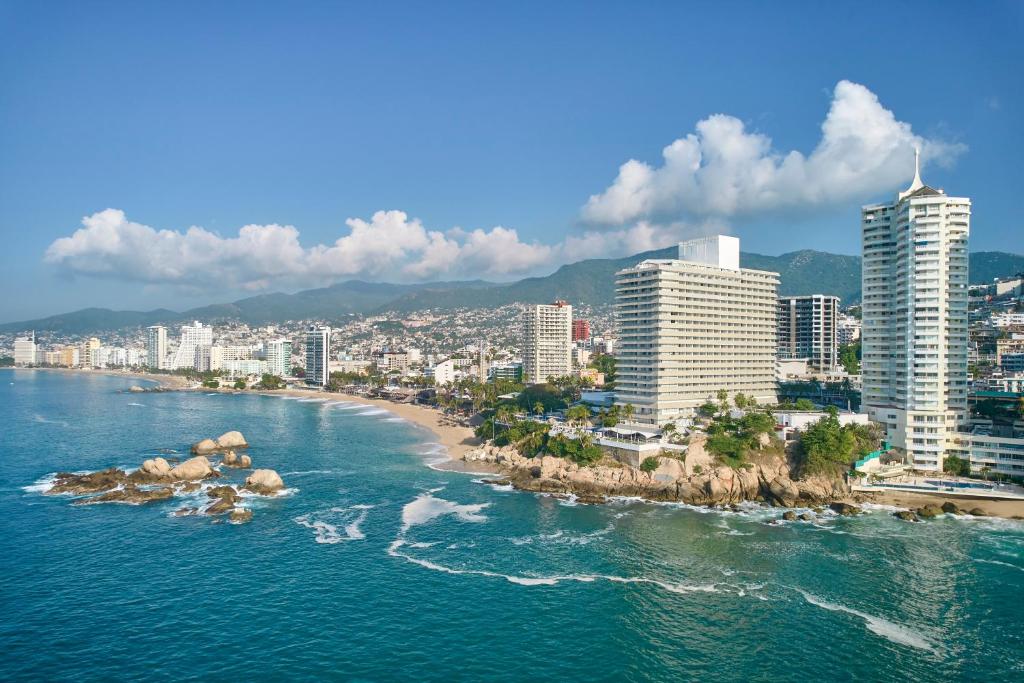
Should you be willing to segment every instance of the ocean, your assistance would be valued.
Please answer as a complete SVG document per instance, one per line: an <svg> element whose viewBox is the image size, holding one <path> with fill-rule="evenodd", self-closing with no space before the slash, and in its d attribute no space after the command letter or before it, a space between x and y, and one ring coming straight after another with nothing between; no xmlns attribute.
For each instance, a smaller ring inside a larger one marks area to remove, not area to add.
<svg viewBox="0 0 1024 683"><path fill-rule="evenodd" d="M480 483L480 476L437 471L429 466L441 457L431 434L382 410L345 402L296 400L247 394L121 393L137 379L13 369L0 374L0 680L299 681L595 681L1024 680L1024 521L946 517L920 525L898 521L882 508L856 518L827 517L816 523L776 523L779 512L754 507L735 513L623 499L595 507ZM250 524L214 523L210 517L172 515L200 497L147 504L72 506L70 497L42 495L48 475L58 472L137 466L147 457L186 455L191 442L237 428L247 437L255 466L277 469L289 490L282 498L246 498L255 515Z"/></svg>

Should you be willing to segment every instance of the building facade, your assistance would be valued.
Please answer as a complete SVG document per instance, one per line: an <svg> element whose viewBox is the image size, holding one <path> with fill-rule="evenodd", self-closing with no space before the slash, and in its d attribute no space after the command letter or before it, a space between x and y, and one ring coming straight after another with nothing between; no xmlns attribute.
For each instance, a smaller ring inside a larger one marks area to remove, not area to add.
<svg viewBox="0 0 1024 683"><path fill-rule="evenodd" d="M170 369L193 368L197 367L197 348L212 346L212 328L196 320L193 325L184 325L181 329L180 343L171 362Z"/></svg>
<svg viewBox="0 0 1024 683"><path fill-rule="evenodd" d="M884 425L889 443L906 452L908 464L919 470L941 471L947 449L957 451L956 433L968 420L968 244L971 200L952 196L923 184L918 171L910 188L892 202L862 207L863 270L862 275L863 320L862 341L863 406L873 420Z"/></svg>
<svg viewBox="0 0 1024 683"><path fill-rule="evenodd" d="M589 321L585 319L574 319L572 322L572 340L573 342L589 340L591 331Z"/></svg>
<svg viewBox="0 0 1024 683"><path fill-rule="evenodd" d="M779 359L807 359L810 366L817 371L833 372L838 364L838 319L839 297L816 294L814 295L780 297L778 301L778 318L777 339Z"/></svg>
<svg viewBox="0 0 1024 683"><path fill-rule="evenodd" d="M557 301L551 304L534 305L528 308L524 316L524 359L524 382L534 384L546 382L549 377L559 377L569 375L572 369L572 307L564 301Z"/></svg>
<svg viewBox="0 0 1024 683"><path fill-rule="evenodd" d="M14 343L14 364L20 366L32 366L39 363L37 343L36 345L34 331L29 336L16 339Z"/></svg>
<svg viewBox="0 0 1024 683"><path fill-rule="evenodd" d="M718 390L726 390L732 396L740 392L762 403L776 403L777 273L739 268L739 239L723 235L679 243L679 259L645 261L616 273L615 320L618 334L616 391L618 404L634 406L634 421L657 426L692 416L699 406L716 397Z"/></svg>
<svg viewBox="0 0 1024 683"><path fill-rule="evenodd" d="M165 326L147 326L146 365L153 369L165 369L167 366L167 330Z"/></svg>
<svg viewBox="0 0 1024 683"><path fill-rule="evenodd" d="M305 381L307 385L323 387L328 384L330 360L329 361L331 329L327 327L311 327L306 331L305 348Z"/></svg>
<svg viewBox="0 0 1024 683"><path fill-rule="evenodd" d="M272 340L267 343L266 352L268 373L280 377L288 377L291 373L291 356L292 346L291 341L281 338L282 339Z"/></svg>

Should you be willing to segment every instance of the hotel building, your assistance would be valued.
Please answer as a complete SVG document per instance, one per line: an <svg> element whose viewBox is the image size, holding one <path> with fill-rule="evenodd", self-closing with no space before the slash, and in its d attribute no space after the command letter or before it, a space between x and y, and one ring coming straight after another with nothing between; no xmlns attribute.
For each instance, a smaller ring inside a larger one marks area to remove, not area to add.
<svg viewBox="0 0 1024 683"><path fill-rule="evenodd" d="M291 373L291 359L292 343L288 339L281 338L267 342L266 355L269 375L270 374L280 377L288 377Z"/></svg>
<svg viewBox="0 0 1024 683"><path fill-rule="evenodd" d="M146 365L153 369L165 369L167 366L167 331L165 326L149 326L147 330L146 359Z"/></svg>
<svg viewBox="0 0 1024 683"><path fill-rule="evenodd" d="M615 315L618 334L616 403L633 405L635 422L658 425L693 416L696 408L715 397L723 388L732 396L740 392L762 403L776 403L777 273L739 268L739 239L726 236L716 236L680 243L678 259L645 261L617 273Z"/></svg>
<svg viewBox="0 0 1024 683"><path fill-rule="evenodd" d="M778 301L778 356L780 360L793 359L807 359L810 366L819 372L833 372L838 364L838 347L837 328L839 297L816 294L814 295L780 297Z"/></svg>
<svg viewBox="0 0 1024 683"><path fill-rule="evenodd" d="M863 406L873 420L884 425L890 444L906 452L908 464L919 470L941 471L947 449L957 449L957 432L968 420L968 241L971 205L969 198L951 197L922 183L918 167L912 185L892 202L862 207L863 268L862 279L863 316L862 343Z"/></svg>
<svg viewBox="0 0 1024 683"><path fill-rule="evenodd" d="M569 375L572 369L572 307L564 301L557 301L551 304L534 305L528 308L524 316L524 382L531 384L545 383L549 377L560 377Z"/></svg>
<svg viewBox="0 0 1024 683"><path fill-rule="evenodd" d="M311 327L306 331L305 348L305 381L307 385L323 387L327 385L329 380L329 356L331 331L330 327Z"/></svg>

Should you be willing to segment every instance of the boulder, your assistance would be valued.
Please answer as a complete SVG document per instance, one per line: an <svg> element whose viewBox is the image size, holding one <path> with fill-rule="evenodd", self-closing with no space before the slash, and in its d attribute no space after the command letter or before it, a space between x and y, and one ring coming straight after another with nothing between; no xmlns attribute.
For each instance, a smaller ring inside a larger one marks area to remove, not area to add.
<svg viewBox="0 0 1024 683"><path fill-rule="evenodd" d="M243 455L239 456L237 467L242 468L250 468L252 465L252 460L250 456L246 454L241 454Z"/></svg>
<svg viewBox="0 0 1024 683"><path fill-rule="evenodd" d="M230 431L223 434L219 437L216 440L217 447L221 449L242 448L247 448L248 445L241 433L237 431Z"/></svg>
<svg viewBox="0 0 1024 683"><path fill-rule="evenodd" d="M127 485L122 488L115 489L93 497L74 501L76 505L107 503L142 504L159 500L164 500L172 497L174 491L169 487L164 487L145 489L140 489L132 485Z"/></svg>
<svg viewBox="0 0 1024 683"><path fill-rule="evenodd" d="M782 519L788 521L797 521L797 515L794 511L790 511L783 512Z"/></svg>
<svg viewBox="0 0 1024 683"><path fill-rule="evenodd" d="M252 509L236 508L230 512L229 519L230 523L241 524L251 521L253 514Z"/></svg>
<svg viewBox="0 0 1024 683"><path fill-rule="evenodd" d="M193 445L191 449L192 453L197 454L206 454L215 452L218 448L217 444L213 439L206 438Z"/></svg>
<svg viewBox="0 0 1024 683"><path fill-rule="evenodd" d="M799 519L802 521L813 521L814 519L813 515L806 513L806 512L799 515Z"/></svg>
<svg viewBox="0 0 1024 683"><path fill-rule="evenodd" d="M177 492L182 493L190 493L198 491L201 485L198 481L189 481L182 484L180 484L177 489Z"/></svg>
<svg viewBox="0 0 1024 683"><path fill-rule="evenodd" d="M265 495L272 494L284 488L284 484L277 472L271 469L256 469L246 478L244 486L246 490Z"/></svg>
<svg viewBox="0 0 1024 683"><path fill-rule="evenodd" d="M861 513L861 509L859 507L843 502L833 502L829 504L829 508L840 515L845 516L854 516Z"/></svg>
<svg viewBox="0 0 1024 683"><path fill-rule="evenodd" d="M146 392L144 388L137 385L132 385L129 389L130 392L135 393L141 393Z"/></svg>
<svg viewBox="0 0 1024 683"><path fill-rule="evenodd" d="M45 493L54 494L62 493L79 494L97 493L117 488L126 482L127 475L124 471L116 468L109 469L85 474L59 473L55 476L55 484Z"/></svg>
<svg viewBox="0 0 1024 683"><path fill-rule="evenodd" d="M224 456L223 460L223 464L229 466L236 466L238 459L237 454L233 450L229 450Z"/></svg>
<svg viewBox="0 0 1024 683"><path fill-rule="evenodd" d="M204 510L207 515L217 515L227 513L234 509L234 501L226 498L218 498Z"/></svg>
<svg viewBox="0 0 1024 683"><path fill-rule="evenodd" d="M953 502L947 501L942 504L941 508L943 512L950 514L961 514L962 512L960 508Z"/></svg>
<svg viewBox="0 0 1024 683"><path fill-rule="evenodd" d="M968 513L973 516L986 516L986 512L982 509L978 507L972 508Z"/></svg>
<svg viewBox="0 0 1024 683"><path fill-rule="evenodd" d="M918 517L913 511L905 510L901 510L893 513L893 516L904 521L913 522L917 522L921 520Z"/></svg>
<svg viewBox="0 0 1024 683"><path fill-rule="evenodd" d="M167 460L161 457L145 460L140 468L142 472L155 477L165 477L170 476L171 468Z"/></svg>
<svg viewBox="0 0 1024 683"><path fill-rule="evenodd" d="M197 480L206 478L212 476L213 472L209 460L204 456L200 455L189 459L171 469L170 474L171 478L178 480Z"/></svg>
<svg viewBox="0 0 1024 683"><path fill-rule="evenodd" d="M944 513L943 512L942 508L934 504L928 504L916 510L917 515L921 518L929 519L934 518Z"/></svg>
<svg viewBox="0 0 1024 683"><path fill-rule="evenodd" d="M198 508L192 507L186 507L175 510L174 516L188 516L196 514Z"/></svg>

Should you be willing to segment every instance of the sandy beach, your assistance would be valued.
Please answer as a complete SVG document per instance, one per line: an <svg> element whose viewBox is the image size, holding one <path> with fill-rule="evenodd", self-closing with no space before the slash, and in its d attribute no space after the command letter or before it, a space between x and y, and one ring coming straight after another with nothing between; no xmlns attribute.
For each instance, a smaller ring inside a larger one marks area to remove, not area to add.
<svg viewBox="0 0 1024 683"><path fill-rule="evenodd" d="M855 497L848 501L854 504L866 502L903 508L914 509L930 504L941 505L947 501L955 503L962 509L968 510L979 508L985 512L986 516L1019 519L1024 519L1024 501L1018 500L998 500L974 498L968 498L960 496L945 496L938 494L903 492L857 492Z"/></svg>

